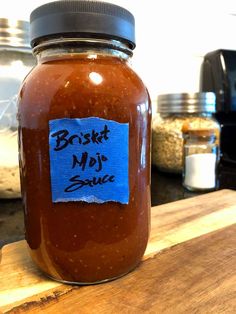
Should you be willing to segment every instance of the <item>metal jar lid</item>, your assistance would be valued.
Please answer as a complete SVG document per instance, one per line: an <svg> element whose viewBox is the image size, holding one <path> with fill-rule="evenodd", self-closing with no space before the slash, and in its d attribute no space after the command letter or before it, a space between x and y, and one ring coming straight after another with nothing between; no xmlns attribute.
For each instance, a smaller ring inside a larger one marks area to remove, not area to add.
<svg viewBox="0 0 236 314"><path fill-rule="evenodd" d="M8 46L22 48L30 48L29 35L29 22L21 20L8 19L4 18L0 18L0 45L3 46Z"/></svg>
<svg viewBox="0 0 236 314"><path fill-rule="evenodd" d="M212 113L216 112L216 98L215 93L211 92L201 92L197 93L185 93L163 94L158 96L158 107L157 111L160 113L199 113L201 112Z"/></svg>
<svg viewBox="0 0 236 314"><path fill-rule="evenodd" d="M75 36L76 37L111 39L123 41L128 44L131 49L135 49L135 21L133 15L127 10L120 6L105 2L100 1L76 0L62 0L45 4L37 8L31 13L30 20L31 46L34 47L44 38L69 37Z"/></svg>

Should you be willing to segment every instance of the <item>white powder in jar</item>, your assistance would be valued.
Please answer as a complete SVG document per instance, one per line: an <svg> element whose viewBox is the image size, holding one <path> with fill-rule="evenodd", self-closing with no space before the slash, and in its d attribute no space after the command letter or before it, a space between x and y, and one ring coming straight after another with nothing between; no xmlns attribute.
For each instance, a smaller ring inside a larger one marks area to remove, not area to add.
<svg viewBox="0 0 236 314"><path fill-rule="evenodd" d="M210 153L205 153L203 154L194 154L186 156L185 161L185 167L184 186L188 188L199 189L214 189L216 182L216 154Z"/></svg>
<svg viewBox="0 0 236 314"><path fill-rule="evenodd" d="M18 165L18 153L17 136L16 132L5 131L7 132L0 132L0 198L18 198L21 196L20 187L19 166Z"/></svg>

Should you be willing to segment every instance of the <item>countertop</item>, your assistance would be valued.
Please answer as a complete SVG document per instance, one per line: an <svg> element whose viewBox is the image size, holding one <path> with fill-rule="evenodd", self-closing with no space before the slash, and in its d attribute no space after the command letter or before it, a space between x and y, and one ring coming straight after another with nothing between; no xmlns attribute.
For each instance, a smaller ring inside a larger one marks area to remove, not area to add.
<svg viewBox="0 0 236 314"><path fill-rule="evenodd" d="M195 196L201 193L194 193L190 192L183 188L182 183L182 179L180 175L169 174L165 174L160 172L153 166L152 171L151 182L152 180L151 188L151 192L152 206L160 205L179 200L184 199ZM9 200L0 200L0 248L5 244L13 242L20 240L24 238L24 227L23 214L22 203L20 199L13 199Z"/></svg>
<svg viewBox="0 0 236 314"><path fill-rule="evenodd" d="M66 285L52 280L43 275L33 263L28 253L25 240L12 243L4 246L2 250L2 258L0 270L1 283L0 288L0 312L5 314L24 313L33 313L108 314L112 313L149 314L219 313L230 314L236 313L236 249L235 245L236 229L236 192L231 190L221 190L174 202L152 207L151 214L151 232L147 248L142 261L137 268L125 276L113 281L96 285L86 286Z"/></svg>

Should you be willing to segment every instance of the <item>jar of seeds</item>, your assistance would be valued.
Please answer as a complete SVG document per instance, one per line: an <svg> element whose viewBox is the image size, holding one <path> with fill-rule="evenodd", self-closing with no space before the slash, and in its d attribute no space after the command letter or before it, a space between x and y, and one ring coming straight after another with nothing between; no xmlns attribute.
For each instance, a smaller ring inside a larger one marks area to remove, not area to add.
<svg viewBox="0 0 236 314"><path fill-rule="evenodd" d="M153 119L152 136L152 164L154 165L160 170L165 172L181 174L183 170L183 129L194 130L208 129L215 130L216 139L219 143L220 126L213 116L215 112L216 102L215 94L211 92L203 92L201 93L189 93L167 94L159 95L158 98L157 111L158 115Z"/></svg>

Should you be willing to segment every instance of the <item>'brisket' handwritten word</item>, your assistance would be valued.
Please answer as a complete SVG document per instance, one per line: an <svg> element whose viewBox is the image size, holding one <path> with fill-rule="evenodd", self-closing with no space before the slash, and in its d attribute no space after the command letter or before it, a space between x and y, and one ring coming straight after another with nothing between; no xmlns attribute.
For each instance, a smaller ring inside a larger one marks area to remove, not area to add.
<svg viewBox="0 0 236 314"><path fill-rule="evenodd" d="M108 125L104 125L104 128L100 132L93 129L91 132L87 133L80 132L77 134L70 134L68 130L67 129L63 129L51 134L51 137L56 137L56 147L53 149L56 151L60 151L67 147L69 145L79 144L80 145L87 145L91 143L96 144L101 144L108 140L109 139L108 134L110 131L107 126Z"/></svg>

